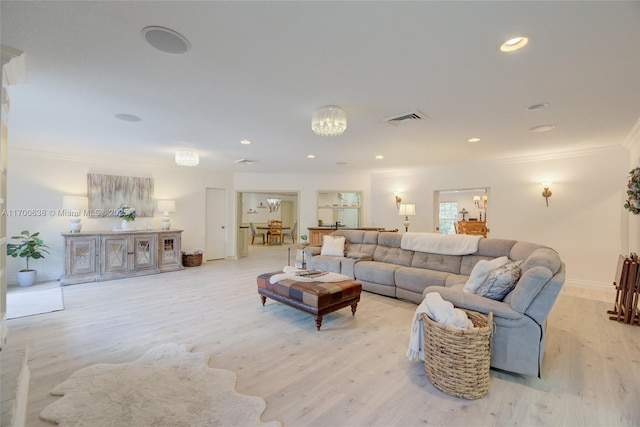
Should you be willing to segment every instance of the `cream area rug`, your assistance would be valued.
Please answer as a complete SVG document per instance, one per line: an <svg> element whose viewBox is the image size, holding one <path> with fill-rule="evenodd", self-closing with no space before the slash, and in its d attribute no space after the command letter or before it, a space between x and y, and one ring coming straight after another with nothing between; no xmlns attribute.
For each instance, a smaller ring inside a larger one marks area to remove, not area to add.
<svg viewBox="0 0 640 427"><path fill-rule="evenodd" d="M64 308L62 289L58 287L39 290L12 291L7 293L6 297L7 319L11 319L63 310Z"/></svg>
<svg viewBox="0 0 640 427"><path fill-rule="evenodd" d="M122 364L96 364L77 371L67 380L54 388L50 394L65 396L43 409L39 415L43 419L57 423L61 426L114 427L125 426L182 427L205 426L264 426L271 427L282 426L278 421L262 423L260 418L267 405L262 398L240 394L235 391L236 375L231 371L208 367L209 354L192 352L192 346L172 344L164 344L150 350L137 360Z"/></svg>

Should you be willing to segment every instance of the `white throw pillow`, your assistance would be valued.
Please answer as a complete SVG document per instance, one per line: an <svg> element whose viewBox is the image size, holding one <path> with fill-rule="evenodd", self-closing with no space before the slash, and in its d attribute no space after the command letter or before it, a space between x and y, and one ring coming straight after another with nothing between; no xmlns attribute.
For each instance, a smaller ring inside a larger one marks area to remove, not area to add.
<svg viewBox="0 0 640 427"><path fill-rule="evenodd" d="M482 260L477 262L472 271L468 280L463 289L463 292L474 293L487 278L491 272L505 264L509 261L508 257L504 256L493 259L492 261Z"/></svg>
<svg viewBox="0 0 640 427"><path fill-rule="evenodd" d="M321 255L336 256L344 257L345 237L343 236L338 236L324 235L323 240L321 251Z"/></svg>

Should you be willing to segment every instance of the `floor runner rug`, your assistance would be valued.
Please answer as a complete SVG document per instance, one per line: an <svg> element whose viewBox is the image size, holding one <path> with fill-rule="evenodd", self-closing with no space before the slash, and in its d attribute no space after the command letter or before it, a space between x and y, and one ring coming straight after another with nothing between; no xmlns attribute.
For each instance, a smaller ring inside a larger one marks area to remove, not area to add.
<svg viewBox="0 0 640 427"><path fill-rule="evenodd" d="M43 409L40 414L41 419L55 422L64 427L71 426L111 427L122 426L185 426L264 426L271 427L282 426L278 421L263 423L260 418L266 407L265 401L259 397L239 394L235 391L236 375L227 370L208 367L209 354L192 352L192 346L172 344L164 344L150 350L136 361L120 364L97 364L79 370L72 374L69 379L54 388L50 394L63 396L61 399Z"/></svg>
<svg viewBox="0 0 640 427"><path fill-rule="evenodd" d="M62 289L58 287L46 289L38 290L11 291L6 294L7 301L6 305L7 309L7 319L11 319L46 313L63 310L64 308Z"/></svg>

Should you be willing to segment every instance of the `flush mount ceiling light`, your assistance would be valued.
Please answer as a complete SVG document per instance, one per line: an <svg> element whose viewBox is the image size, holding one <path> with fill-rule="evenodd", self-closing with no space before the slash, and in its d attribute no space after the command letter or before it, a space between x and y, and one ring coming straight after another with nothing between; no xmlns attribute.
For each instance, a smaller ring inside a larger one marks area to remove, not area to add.
<svg viewBox="0 0 640 427"><path fill-rule="evenodd" d="M482 139L475 137L471 138L470 139L469 137L468 142L474 143L475 142L478 142Z"/></svg>
<svg viewBox="0 0 640 427"><path fill-rule="evenodd" d="M338 136L344 133L347 127L346 112L341 107L333 105L328 105L320 108L313 112L311 127L314 133L321 136Z"/></svg>
<svg viewBox="0 0 640 427"><path fill-rule="evenodd" d="M119 113L114 116L118 119L129 122L137 122L141 121L141 118L137 116L130 114L123 113Z"/></svg>
<svg viewBox="0 0 640 427"><path fill-rule="evenodd" d="M240 143L244 145L250 145L251 143L251 141L249 140L243 139L245 140L241 140Z"/></svg>
<svg viewBox="0 0 640 427"><path fill-rule="evenodd" d="M183 54L189 51L191 46L188 40L180 34L168 28L157 26L149 26L142 29L142 34L146 41L153 47L163 52L176 55Z"/></svg>
<svg viewBox="0 0 640 427"><path fill-rule="evenodd" d="M525 36L518 36L510 39L506 41L500 45L500 51L505 52L510 52L518 50L524 47L528 42L528 38Z"/></svg>
<svg viewBox="0 0 640 427"><path fill-rule="evenodd" d="M544 124L546 125L541 125L530 128L529 131L532 132L536 133L549 131L555 128L555 125L553 124Z"/></svg>
<svg viewBox="0 0 640 427"><path fill-rule="evenodd" d="M377 155L376 154L375 159L381 160L379 159L384 159L384 156L382 155Z"/></svg>
<svg viewBox="0 0 640 427"><path fill-rule="evenodd" d="M313 159L317 156L313 154L308 154L310 155L305 156L310 159Z"/></svg>
<svg viewBox="0 0 640 427"><path fill-rule="evenodd" d="M191 167L199 165L199 156L196 152L182 150L175 153L175 161L177 165Z"/></svg>
<svg viewBox="0 0 640 427"><path fill-rule="evenodd" d="M529 105L527 108L528 111L537 111L542 110L548 107L549 104L546 102L539 102L541 103L537 103Z"/></svg>

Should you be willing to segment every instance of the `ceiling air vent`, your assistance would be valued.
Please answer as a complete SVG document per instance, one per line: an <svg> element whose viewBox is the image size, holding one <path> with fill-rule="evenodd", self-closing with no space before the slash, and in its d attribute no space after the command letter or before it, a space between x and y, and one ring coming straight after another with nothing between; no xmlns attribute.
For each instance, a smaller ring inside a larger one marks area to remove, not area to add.
<svg viewBox="0 0 640 427"><path fill-rule="evenodd" d="M387 123L397 127L401 123L405 121L424 120L428 119L427 115L416 109L387 118L383 119Z"/></svg>
<svg viewBox="0 0 640 427"><path fill-rule="evenodd" d="M256 160L244 159L245 158L237 160L236 159L235 163L242 164L246 164L246 165L255 163L257 162Z"/></svg>

